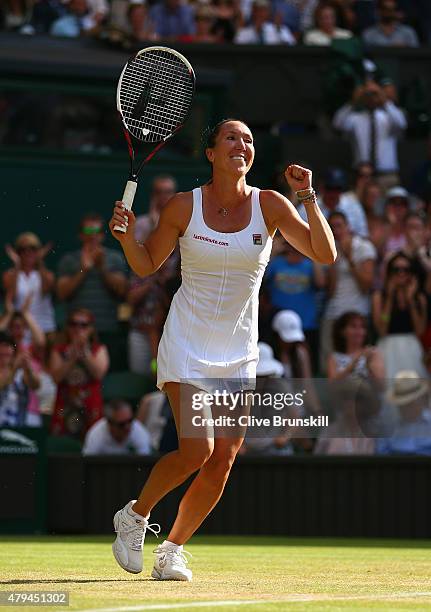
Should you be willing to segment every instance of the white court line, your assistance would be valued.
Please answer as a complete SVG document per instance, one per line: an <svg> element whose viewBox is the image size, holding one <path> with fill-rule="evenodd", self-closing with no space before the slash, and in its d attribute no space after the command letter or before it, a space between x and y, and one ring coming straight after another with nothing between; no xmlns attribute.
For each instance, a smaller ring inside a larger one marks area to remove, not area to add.
<svg viewBox="0 0 431 612"><path fill-rule="evenodd" d="M277 600L235 600L205 601L164 604L144 604L135 606L131 606L104 608L94 608L83 610L77 612L133 612L151 610L169 610L186 608L215 607L250 605L261 605L302 602L311 602L318 601L325 602L355 600L388 600L404 598L408 598L431 597L431 591L425 592L407 592L388 594L347 596L333 596L297 595L285 599Z"/></svg>

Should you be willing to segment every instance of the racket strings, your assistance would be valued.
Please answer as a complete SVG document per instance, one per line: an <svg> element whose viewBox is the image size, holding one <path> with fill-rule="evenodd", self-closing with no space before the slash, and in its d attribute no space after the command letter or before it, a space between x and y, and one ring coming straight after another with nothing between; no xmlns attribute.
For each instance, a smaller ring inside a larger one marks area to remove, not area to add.
<svg viewBox="0 0 431 612"><path fill-rule="evenodd" d="M194 80L187 65L174 54L164 51L157 50L143 53L137 56L127 65L122 77L119 88L120 109L125 125L132 135L141 140L149 142L155 142L166 139L186 119L194 93ZM140 117L135 116L141 112L138 105L142 105L142 113Z"/></svg>

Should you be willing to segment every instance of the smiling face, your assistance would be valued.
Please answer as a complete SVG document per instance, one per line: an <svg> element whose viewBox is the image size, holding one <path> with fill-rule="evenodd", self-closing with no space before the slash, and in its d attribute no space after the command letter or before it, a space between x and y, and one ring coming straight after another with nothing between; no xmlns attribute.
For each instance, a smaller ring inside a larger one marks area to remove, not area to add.
<svg viewBox="0 0 431 612"><path fill-rule="evenodd" d="M206 151L207 158L213 166L213 173L219 171L239 176L245 176L250 169L253 162L255 153L252 134L248 126L239 121L228 121L220 126L216 137L214 146L208 147Z"/></svg>

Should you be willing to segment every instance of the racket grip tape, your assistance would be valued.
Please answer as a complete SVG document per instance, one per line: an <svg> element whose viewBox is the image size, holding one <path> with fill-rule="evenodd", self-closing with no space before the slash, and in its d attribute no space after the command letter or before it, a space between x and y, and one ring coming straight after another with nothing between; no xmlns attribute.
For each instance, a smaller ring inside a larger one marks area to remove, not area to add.
<svg viewBox="0 0 431 612"><path fill-rule="evenodd" d="M126 210L130 211L132 207L135 195L137 188L137 182L135 181L129 180L126 185L122 198L122 202L123 202ZM126 233L127 229L123 227L116 225L113 230L121 232Z"/></svg>

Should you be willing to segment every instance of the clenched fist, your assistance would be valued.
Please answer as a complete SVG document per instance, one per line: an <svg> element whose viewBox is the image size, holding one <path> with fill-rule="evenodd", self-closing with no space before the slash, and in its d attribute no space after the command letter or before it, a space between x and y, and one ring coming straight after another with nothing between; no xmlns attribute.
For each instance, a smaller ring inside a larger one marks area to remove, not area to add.
<svg viewBox="0 0 431 612"><path fill-rule="evenodd" d="M285 176L286 180L290 187L294 192L305 189L311 188L312 180L312 171L308 169L301 166L294 164L290 164L287 168L285 172Z"/></svg>

